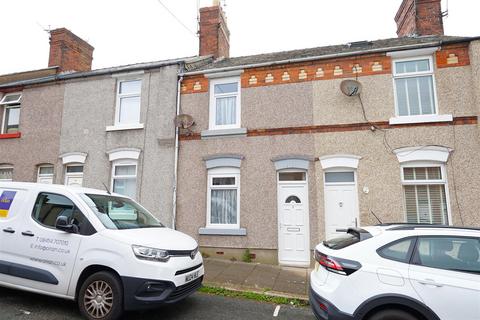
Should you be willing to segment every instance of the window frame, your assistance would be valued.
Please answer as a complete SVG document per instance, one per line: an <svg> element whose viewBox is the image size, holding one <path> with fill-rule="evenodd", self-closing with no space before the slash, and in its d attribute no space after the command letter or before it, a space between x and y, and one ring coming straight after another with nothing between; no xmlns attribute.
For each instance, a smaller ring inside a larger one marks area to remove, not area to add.
<svg viewBox="0 0 480 320"><path fill-rule="evenodd" d="M452 225L452 215L450 203L450 199L446 166L444 162L426 161L413 161L409 162L403 163L400 166L400 173L402 189L403 205L404 217L404 221L407 221L407 213L406 206L405 191L404 186L425 185L444 185L445 191L445 198L447 210L447 215L448 223L444 225ZM442 179L438 180L404 180L404 168L425 168L427 167L440 167Z"/></svg>
<svg viewBox="0 0 480 320"><path fill-rule="evenodd" d="M138 189L138 162L137 160L127 159L118 159L120 160L116 160L112 161L111 175L110 184L110 189L113 193L114 191L114 183L115 179L135 179L135 194L134 201L137 197ZM130 175L116 175L115 172L116 167L121 166L133 166L131 165L135 165L135 174L134 176ZM129 197L128 195L121 194L122 196Z"/></svg>
<svg viewBox="0 0 480 320"><path fill-rule="evenodd" d="M42 164L44 165L39 165L37 169L37 183L39 182L40 178L51 178L51 184L55 183L54 182L55 167L54 165L46 164ZM45 168L47 167L51 167L53 170L54 171L50 174L40 174L41 168Z"/></svg>
<svg viewBox="0 0 480 320"><path fill-rule="evenodd" d="M435 67L434 63L435 61L433 55L421 55L417 56L414 56L402 58L392 58L392 76L394 96L395 112L395 117L401 118L405 118L407 117L415 119L430 118L439 115L439 109L437 93L435 74ZM398 93L397 95L396 80L398 79L413 78L421 76L429 76L429 74L432 78L433 96L433 101L435 112L430 114L411 115L409 110L409 115L400 115L399 112ZM429 59L430 71L410 72L406 73L398 74L396 64L398 62L404 62L420 60L424 60L425 59Z"/></svg>
<svg viewBox="0 0 480 320"><path fill-rule="evenodd" d="M206 227L214 229L240 229L240 197L241 193L240 182L240 169L235 167L219 167L217 168L212 168L208 170L207 179L207 202ZM212 190L217 190L237 190L237 218L235 224L223 224L211 223L211 196ZM228 177L235 177L235 185L229 185L213 186L213 178L225 178Z"/></svg>
<svg viewBox="0 0 480 320"><path fill-rule="evenodd" d="M21 104L22 96L23 96L23 92L19 91L15 92L7 93L5 95L4 94L0 100L0 105L12 105ZM18 99L13 101L5 102L4 103L5 98L13 95L20 95Z"/></svg>
<svg viewBox="0 0 480 320"><path fill-rule="evenodd" d="M323 178L324 186L351 185L355 185L355 193L357 193L358 185L357 169L356 168L344 167L331 167L333 168L324 169L323 172ZM353 176L354 180L349 182L326 182L326 173L341 173L343 172L353 172Z"/></svg>
<svg viewBox="0 0 480 320"><path fill-rule="evenodd" d="M233 77L217 78L209 80L209 130L236 129L241 128L241 79L238 75ZM232 83L237 82L237 87L235 111L236 115L236 123L227 125L216 125L216 97L230 97L235 95L231 93L225 94L215 94L215 85L222 84Z"/></svg>
<svg viewBox="0 0 480 320"><path fill-rule="evenodd" d="M2 114L2 123L0 129L0 134L7 134L6 129L7 131L6 119L7 121L7 109L14 109L18 108L20 113L21 113L21 102L23 95L24 94L20 91L21 92L14 92L5 94L0 100L0 107L3 107ZM14 95L19 95L19 98L17 100L6 102L4 102L5 98ZM20 132L20 117L19 115L18 127L17 132Z"/></svg>
<svg viewBox="0 0 480 320"><path fill-rule="evenodd" d="M114 126L115 128L124 127L134 127L136 128L142 124L141 113L141 108L142 98L141 100L143 80L141 77L133 77L131 78L123 78L117 80L116 91L116 98L115 117ZM130 97L139 97L139 118L138 122L121 123L120 120L121 99ZM132 82L134 81L140 81L140 91L135 93L131 93L125 94L120 93L121 84L125 82Z"/></svg>
<svg viewBox="0 0 480 320"><path fill-rule="evenodd" d="M11 165L0 165L0 169L11 169L12 171L12 179L1 179L0 177L0 182L11 182L15 180L13 180L14 172L14 167Z"/></svg>

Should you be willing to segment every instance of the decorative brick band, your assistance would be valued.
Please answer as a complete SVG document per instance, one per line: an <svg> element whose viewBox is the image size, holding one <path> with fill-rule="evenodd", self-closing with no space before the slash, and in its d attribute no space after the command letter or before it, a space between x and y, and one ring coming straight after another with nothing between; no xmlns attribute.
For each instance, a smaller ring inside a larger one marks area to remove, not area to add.
<svg viewBox="0 0 480 320"><path fill-rule="evenodd" d="M391 74L391 58L384 53L380 54L373 54L313 61L309 62L295 63L281 65L246 69L241 76L241 87L245 88L320 80L328 80L340 78L347 78L367 76L382 74ZM469 43L459 43L461 44L444 45L441 50L436 52L436 62L438 68L465 66L470 64L468 49ZM181 94L209 92L209 80L203 75L196 75L194 76L186 76L182 84L181 89Z"/></svg>
<svg viewBox="0 0 480 320"><path fill-rule="evenodd" d="M470 64L468 47L469 47L468 43L462 43L458 44L449 45L442 47L442 50L436 52L436 62L438 68L455 67L460 66L466 66Z"/></svg>
<svg viewBox="0 0 480 320"><path fill-rule="evenodd" d="M404 124L390 125L388 121L383 121L368 123L334 124L336 125L320 125L296 127L275 128L263 129L252 129L247 131L247 137L280 135L299 134L325 133L330 132L344 132L355 131L370 130L373 125L382 129L391 129L413 127L432 127L454 125L474 125L478 123L478 116L463 116L461 117L456 117L450 122L413 123ZM192 140L200 140L201 138L200 133L195 133L188 135L182 134L179 139L183 141Z"/></svg>

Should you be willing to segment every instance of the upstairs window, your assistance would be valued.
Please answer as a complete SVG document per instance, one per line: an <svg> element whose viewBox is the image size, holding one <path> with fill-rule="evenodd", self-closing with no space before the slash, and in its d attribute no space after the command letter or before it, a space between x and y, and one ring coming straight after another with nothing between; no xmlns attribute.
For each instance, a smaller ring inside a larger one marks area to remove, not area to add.
<svg viewBox="0 0 480 320"><path fill-rule="evenodd" d="M210 115L209 126L211 130L220 129L227 129L240 128L240 80L237 76L233 78L227 78L211 80L210 83Z"/></svg>
<svg viewBox="0 0 480 320"><path fill-rule="evenodd" d="M19 131L20 109L20 103L22 95L21 93L13 93L7 94L0 100L0 106L3 110L3 118L1 132L2 134L15 133Z"/></svg>
<svg viewBox="0 0 480 320"><path fill-rule="evenodd" d="M433 60L431 56L394 60L394 75L397 115L398 116L407 116L430 115L437 114L436 103L436 97L433 70Z"/></svg>
<svg viewBox="0 0 480 320"><path fill-rule="evenodd" d="M402 167L402 174L405 202L406 217L408 223L448 224L448 211L445 173L444 166L432 165L430 166Z"/></svg>
<svg viewBox="0 0 480 320"><path fill-rule="evenodd" d="M115 126L122 126L136 124L140 124L140 112L141 92L141 88L142 82L139 78L135 80L124 80L118 81L117 90L117 102L116 113Z"/></svg>

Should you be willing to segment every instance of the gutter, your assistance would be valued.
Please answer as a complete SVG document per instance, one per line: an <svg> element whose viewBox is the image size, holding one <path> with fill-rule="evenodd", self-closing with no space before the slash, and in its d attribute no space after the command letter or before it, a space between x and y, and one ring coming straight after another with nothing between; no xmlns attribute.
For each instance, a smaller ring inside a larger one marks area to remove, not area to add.
<svg viewBox="0 0 480 320"><path fill-rule="evenodd" d="M183 76L197 75L222 72L230 71L240 69L263 67L279 65L302 62L306 62L334 58L338 58L375 53L394 51L399 51L416 49L440 46L444 44L449 44L474 41L480 39L480 37L472 37L470 38L466 38L447 40L442 40L418 44L406 45L391 47L373 49L338 53L307 57L287 59L283 60L249 64L219 68L181 73L180 75Z"/></svg>
<svg viewBox="0 0 480 320"><path fill-rule="evenodd" d="M153 63L144 63L120 67L107 68L84 72L78 72L59 74L54 75L41 78L12 82L0 85L0 89L5 88L30 85L41 84L63 80L78 79L96 76L108 75L112 74L128 72L132 72L140 70L147 70L177 64L184 64L186 60L192 60L193 63L202 59L197 57L188 57L186 58L169 60Z"/></svg>
<svg viewBox="0 0 480 320"><path fill-rule="evenodd" d="M172 213L172 229L176 230L177 201L178 169L179 147L179 135L180 131L179 127L175 127L175 142L174 161L173 190ZM183 76L179 75L177 82L177 88L176 111L176 115L177 117L180 113L181 86L181 82L183 81ZM180 74L184 69L184 64L181 64L180 69L181 67Z"/></svg>

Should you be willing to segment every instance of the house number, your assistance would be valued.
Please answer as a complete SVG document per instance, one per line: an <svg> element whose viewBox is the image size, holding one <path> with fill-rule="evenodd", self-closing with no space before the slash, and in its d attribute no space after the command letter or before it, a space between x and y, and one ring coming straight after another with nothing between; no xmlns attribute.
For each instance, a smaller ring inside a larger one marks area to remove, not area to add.
<svg viewBox="0 0 480 320"><path fill-rule="evenodd" d="M343 207L343 202L339 202L338 205L339 203L339 207Z"/></svg>

